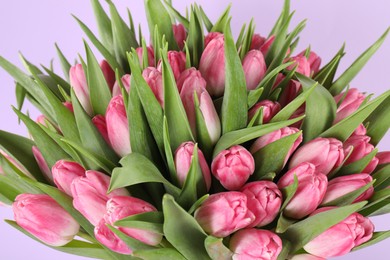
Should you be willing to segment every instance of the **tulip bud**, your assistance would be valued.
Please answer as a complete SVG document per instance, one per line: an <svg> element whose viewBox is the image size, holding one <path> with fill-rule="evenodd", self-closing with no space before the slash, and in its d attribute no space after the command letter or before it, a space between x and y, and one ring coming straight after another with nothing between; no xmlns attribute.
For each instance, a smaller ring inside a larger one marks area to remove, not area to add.
<svg viewBox="0 0 390 260"><path fill-rule="evenodd" d="M321 64L321 58L314 52L310 51L309 56L307 59L308 62L310 66L310 71L311 71L310 75L316 74L319 70L319 68ZM305 56L306 51L302 51L301 53L296 56L306 57Z"/></svg>
<svg viewBox="0 0 390 260"><path fill-rule="evenodd" d="M229 244L230 250L234 253L232 259L237 260L261 259L276 260L282 249L282 240L274 233L270 231L252 228L250 229L244 229L239 231L232 236Z"/></svg>
<svg viewBox="0 0 390 260"><path fill-rule="evenodd" d="M59 160L53 165L52 170L52 171L54 182L59 189L60 190L64 192L70 196L72 196L71 189L71 185L74 179L81 177L85 175L85 170L79 163L63 160Z"/></svg>
<svg viewBox="0 0 390 260"><path fill-rule="evenodd" d="M45 194L22 194L17 196L12 206L16 223L21 227L43 242L51 246L62 246L70 242L78 232L80 227L76 220L73 219L70 214L66 211L51 197Z"/></svg>
<svg viewBox="0 0 390 260"><path fill-rule="evenodd" d="M344 143L344 150L345 154L349 154L352 148L352 152L346 161L344 165L347 165L361 159L370 153L374 150L374 146L368 142L372 139L368 136L362 135L351 135ZM363 172L368 174L372 173L378 164L379 160L375 156L366 167L363 171Z"/></svg>
<svg viewBox="0 0 390 260"><path fill-rule="evenodd" d="M272 35L272 36L265 40L265 41L261 47L260 46L260 51L262 52L264 56L266 56L269 50L269 49L273 43L275 39L275 35Z"/></svg>
<svg viewBox="0 0 390 260"><path fill-rule="evenodd" d="M112 98L108 106L106 114L106 120L108 136L111 146L118 155L122 157L130 153L131 153L130 138L128 120L127 118L126 109L124 105L124 101L122 95L117 96Z"/></svg>
<svg viewBox="0 0 390 260"><path fill-rule="evenodd" d="M132 254L132 250L112 231L107 227L107 224L104 219L101 219L97 225L96 225L94 230L95 238L101 243L111 250L118 253L128 255Z"/></svg>
<svg viewBox="0 0 390 260"><path fill-rule="evenodd" d="M383 152L379 152L376 156L376 157L378 160L378 165L380 165L389 164L390 162L390 151L387 151Z"/></svg>
<svg viewBox="0 0 390 260"><path fill-rule="evenodd" d="M354 213L339 223L333 226L315 238L304 246L305 251L316 256L326 258L340 256L349 253L351 249L371 239L374 229L373 223L368 219L357 213ZM316 210L312 215L314 215L331 209L333 207L327 207Z"/></svg>
<svg viewBox="0 0 390 260"><path fill-rule="evenodd" d="M275 218L278 214L282 203L282 194L278 188L276 184L270 181L254 181L246 184L241 190L247 197L247 206L250 211L254 213L255 218L254 222L248 227L259 227L267 225L271 223Z"/></svg>
<svg viewBox="0 0 390 260"><path fill-rule="evenodd" d="M292 70L295 68L296 68L296 72L304 75L308 77L310 76L311 71L310 64L305 56L296 56L291 58L287 61L290 61L294 62L293 64L288 67L287 66L287 70Z"/></svg>
<svg viewBox="0 0 390 260"><path fill-rule="evenodd" d="M340 166L344 159L344 155L343 144L338 140L334 138L323 138L319 137L310 141L298 149L291 159L289 166L291 168L295 167L303 162L309 162L315 165L316 170L326 175L330 173L333 170Z"/></svg>
<svg viewBox="0 0 390 260"><path fill-rule="evenodd" d="M207 233L216 237L225 237L240 229L248 227L255 219L254 215L247 207L247 196L240 192L223 192L210 195L196 211L194 215L196 220Z"/></svg>
<svg viewBox="0 0 390 260"><path fill-rule="evenodd" d="M158 210L155 207L148 203L140 199L134 197L126 196L117 196L110 199L106 204L107 212L104 217L105 221L111 225L114 225L115 222L127 217L138 214L149 212L154 212ZM162 235L156 232L150 230L146 230L135 228L129 228L119 227L118 229L127 235L144 243L150 245L154 246L159 244L162 239Z"/></svg>
<svg viewBox="0 0 390 260"><path fill-rule="evenodd" d="M237 190L241 188L246 182L253 173L255 169L255 164L254 159L249 151L243 147L238 145L236 145L226 150L221 151L214 159L212 163L211 168L213 175L219 180L223 187L229 190Z"/></svg>
<svg viewBox="0 0 390 260"><path fill-rule="evenodd" d="M245 76L247 88L248 90L252 90L256 88L260 82L264 77L267 69L264 57L261 51L257 50L252 50L247 53L242 62L243 68L243 69Z"/></svg>
<svg viewBox="0 0 390 260"><path fill-rule="evenodd" d="M93 111L92 106L90 101L89 88L87 82L87 81L83 68L81 64L78 64L70 68L69 76L70 78L70 83L80 103L84 109L89 115L93 115Z"/></svg>
<svg viewBox="0 0 390 260"><path fill-rule="evenodd" d="M162 107L164 107L164 92L162 80L162 75L160 71L153 67L147 67L142 73L142 75L154 94L156 98Z"/></svg>
<svg viewBox="0 0 390 260"><path fill-rule="evenodd" d="M256 104L249 110L248 115L248 121L250 122L260 108L262 108L263 109L262 114L263 115L262 122L264 124L268 123L276 114L280 111L281 107L279 103L268 100L262 100Z"/></svg>
<svg viewBox="0 0 390 260"><path fill-rule="evenodd" d="M182 80L183 84L183 87L181 91L180 96L188 118L192 132L196 137L197 135L196 112L195 107L194 96L196 93L199 103L199 108L204 120L205 120L207 130L209 134L210 139L214 144L218 141L221 134L221 127L220 120L215 108L212 100L205 88L206 83L199 73L195 74L191 73L186 80Z"/></svg>
<svg viewBox="0 0 390 260"><path fill-rule="evenodd" d="M127 93L129 92L131 83L131 75L129 74L125 74L121 79L123 87L126 89ZM122 90L118 82L116 81L113 88L112 95L114 97L119 96L117 95L122 95Z"/></svg>
<svg viewBox="0 0 390 260"><path fill-rule="evenodd" d="M206 82L203 78L200 72L196 68L192 67L188 69L187 69L181 73L180 77L178 78L177 83L178 92L181 93L183 87L185 83L186 85L193 82L194 80L199 85L204 88L206 88ZM189 79L193 79L191 81L187 80Z"/></svg>
<svg viewBox="0 0 390 260"><path fill-rule="evenodd" d="M253 144L250 149L250 153L254 154L267 145L285 137L292 135L300 131L299 130L299 129L292 127L285 127L265 135L257 139ZM301 143L303 139L302 134L295 140L295 141L291 148L290 149L284 161L284 166L288 160L293 152L294 152Z"/></svg>
<svg viewBox="0 0 390 260"><path fill-rule="evenodd" d="M110 183L110 177L100 172L96 171L89 170L85 172L85 176L74 179L71 185L71 193L74 199L73 202L73 206L85 217L94 225L98 225L100 221L103 217L106 212L106 204L109 199L115 196L128 196L129 194L126 189L117 189L107 194Z"/></svg>
<svg viewBox="0 0 390 260"><path fill-rule="evenodd" d="M360 124L358 128L356 128L354 132L353 131L352 135L359 135L363 136L367 134L367 130L363 124Z"/></svg>
<svg viewBox="0 0 390 260"><path fill-rule="evenodd" d="M302 87L299 81L294 80L290 80L287 85L283 91L280 95L279 100L278 100L282 107L286 106L288 104L297 97Z"/></svg>
<svg viewBox="0 0 390 260"><path fill-rule="evenodd" d="M38 147L34 146L32 148L33 155L42 173L43 173L47 180L51 181L51 182L53 181L53 177L49 167Z"/></svg>
<svg viewBox="0 0 390 260"><path fill-rule="evenodd" d="M320 204L324 197L328 183L326 175L319 172L313 164L306 162L300 164L294 168L291 169L277 182L279 189L282 189L294 183L294 176L296 176L298 180L298 188L296 192L284 210L284 215L288 217L296 219L300 219L308 215L314 211Z"/></svg>
<svg viewBox="0 0 390 260"><path fill-rule="evenodd" d="M362 173L358 174L354 174L335 178L329 181L326 193L324 198L321 204L325 204L343 196L358 189L363 187L372 181L372 177L369 174ZM373 195L374 191L373 187L371 185L367 190L354 200L353 203L362 201L367 200Z"/></svg>
<svg viewBox="0 0 390 260"><path fill-rule="evenodd" d="M339 105L336 112L336 118L334 122L334 124L338 123L339 122L350 115L357 110L364 101L365 99L365 95L354 88L348 90L347 94L344 92L334 97L335 101ZM341 101L341 104L338 103Z"/></svg>
<svg viewBox="0 0 390 260"><path fill-rule="evenodd" d="M148 45L147 50L148 63L145 67L152 66L156 65L155 64L154 50L153 49L150 45L149 47ZM143 49L142 47L138 47L137 49L136 47L136 53L137 53L141 68L142 67L144 67L143 62Z"/></svg>
<svg viewBox="0 0 390 260"><path fill-rule="evenodd" d="M110 90L111 91L112 91L114 84L116 80L116 76L115 73L109 64L106 60L102 60L100 64L101 69L106 80L108 86Z"/></svg>
<svg viewBox="0 0 390 260"><path fill-rule="evenodd" d="M109 145L110 143L108 136L107 128L106 119L103 115L96 115L96 116L92 118L92 122L95 126L104 139Z"/></svg>
<svg viewBox="0 0 390 260"><path fill-rule="evenodd" d="M181 187L184 185L186 179L189 172L193 157L194 143L192 142L185 142L180 145L175 152L175 164L177 175L178 180ZM206 190L209 191L211 184L211 177L209 167L201 150L198 147L198 161L203 175L204 185Z"/></svg>
<svg viewBox="0 0 390 260"><path fill-rule="evenodd" d="M220 36L224 37L223 36L223 34L219 32L211 32L205 36L204 41L204 47L206 48L211 41Z"/></svg>
<svg viewBox="0 0 390 260"><path fill-rule="evenodd" d="M185 53L180 51L181 52L173 51L168 51L168 61L172 69L172 71L176 81L177 81L180 75L186 68L186 57ZM161 72L162 71L162 67L161 60L156 68Z"/></svg>
<svg viewBox="0 0 390 260"><path fill-rule="evenodd" d="M63 102L63 104L70 112L74 113L74 111L72 103L68 101L64 101L66 102Z"/></svg>
<svg viewBox="0 0 390 260"><path fill-rule="evenodd" d="M219 97L223 95L225 86L225 68L224 45L224 36L221 34L209 42L209 44L205 48L200 60L199 69L203 77L207 83L207 90L211 96L215 97Z"/></svg>
<svg viewBox="0 0 390 260"><path fill-rule="evenodd" d="M250 46L250 50L257 49L255 50L259 50L264 43L265 43L266 40L267 39L261 36L259 35L261 34L254 34L252 38L251 44Z"/></svg>
<svg viewBox="0 0 390 260"><path fill-rule="evenodd" d="M182 50L184 46L184 43L187 37L187 33L184 26L181 24L173 24L172 26L174 37L177 43L180 50Z"/></svg>

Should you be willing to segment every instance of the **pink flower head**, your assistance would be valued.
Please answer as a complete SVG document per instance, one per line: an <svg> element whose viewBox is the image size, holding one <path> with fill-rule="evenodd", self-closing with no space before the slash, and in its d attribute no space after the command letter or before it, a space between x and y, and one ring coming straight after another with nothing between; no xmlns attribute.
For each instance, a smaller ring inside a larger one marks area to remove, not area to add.
<svg viewBox="0 0 390 260"><path fill-rule="evenodd" d="M92 122L95 126L101 135L108 144L110 144L110 142L108 136L106 120L105 116L101 115L97 115L92 118Z"/></svg>
<svg viewBox="0 0 390 260"><path fill-rule="evenodd" d="M108 86L110 90L111 91L112 91L114 84L116 80L116 76L115 73L109 64L106 60L102 60L100 64L101 69L106 80Z"/></svg>
<svg viewBox="0 0 390 260"><path fill-rule="evenodd" d="M266 40L267 39L263 37L259 34L254 34L252 38L251 47L250 45L250 50L257 49L255 50L260 50L261 47L261 45L262 47Z"/></svg>
<svg viewBox="0 0 390 260"><path fill-rule="evenodd" d="M69 75L70 79L70 83L80 103L84 109L89 115L93 115L93 111L92 106L90 100L89 89L86 77L83 68L81 64L75 64L77 65L71 67L70 70Z"/></svg>
<svg viewBox="0 0 390 260"><path fill-rule="evenodd" d="M383 152L379 152L376 156L376 157L378 160L378 165L389 164L390 162L390 151L385 151Z"/></svg>
<svg viewBox="0 0 390 260"><path fill-rule="evenodd" d="M184 47L184 43L187 37L187 33L184 26L181 24L173 24L172 27L174 36L180 50L182 50Z"/></svg>
<svg viewBox="0 0 390 260"><path fill-rule="evenodd" d="M155 64L154 50L153 49L150 45L149 47L148 45L147 50L148 63L145 67L152 66L156 65ZM138 57L141 67L144 67L143 60L143 49L142 47L138 47L137 49L136 47L136 52L138 56Z"/></svg>
<svg viewBox="0 0 390 260"><path fill-rule="evenodd" d="M310 75L316 74L319 70L321 63L321 59L315 52L311 51L310 50L309 56L307 59L310 66L310 71L311 71ZM307 51L303 51L296 56L299 56L304 57L306 52Z"/></svg>
<svg viewBox="0 0 390 260"><path fill-rule="evenodd" d="M128 255L132 254L132 250L126 245L124 241L119 238L113 231L108 228L107 224L104 219L101 219L97 225L96 225L94 230L95 238L101 243L111 250L118 253Z"/></svg>
<svg viewBox="0 0 390 260"><path fill-rule="evenodd" d="M365 95L357 90L356 88L353 88L348 90L347 94L344 92L334 97L335 100L337 104L341 101L336 112L336 118L334 122L334 125L350 115L358 109L365 99Z"/></svg>
<svg viewBox="0 0 390 260"><path fill-rule="evenodd" d="M164 92L162 80L162 75L160 71L153 67L147 67L147 68L143 70L142 75L145 80L151 89L160 105L164 108Z"/></svg>
<svg viewBox="0 0 390 260"><path fill-rule="evenodd" d="M85 175L85 169L79 164L75 162L63 160L59 160L53 165L52 170L52 171L54 182L59 189L60 190L64 192L70 196L72 196L71 189L71 185L73 181L74 180Z"/></svg>
<svg viewBox="0 0 390 260"><path fill-rule="evenodd" d="M129 74L125 74L121 79L123 87L125 88L127 92L129 92L131 83L131 75ZM119 83L116 81L113 88L112 95L114 97L119 96L117 95L122 95L122 91Z"/></svg>
<svg viewBox="0 0 390 260"><path fill-rule="evenodd" d="M311 71L310 64L308 60L305 56L296 56L291 58L287 61L293 61L294 63L288 67L287 66L287 70L292 70L295 68L296 68L296 72L304 75L308 77L310 76Z"/></svg>
<svg viewBox="0 0 390 260"><path fill-rule="evenodd" d="M171 67L176 81L177 81L180 75L186 68L186 56L184 52L180 51L181 52L173 51L168 51L168 61ZM162 67L161 60L158 64L157 68L161 73L162 71Z"/></svg>
<svg viewBox="0 0 390 260"><path fill-rule="evenodd" d="M205 36L204 41L204 47L206 48L210 42L216 38L220 37L221 35L223 38L223 34L219 32L211 32Z"/></svg>
<svg viewBox="0 0 390 260"><path fill-rule="evenodd" d="M251 90L255 89L264 77L267 69L264 57L261 51L257 50L252 50L247 53L242 62L244 72L246 80L247 90Z"/></svg>
<svg viewBox="0 0 390 260"><path fill-rule="evenodd" d="M281 107L279 103L268 100L262 100L256 104L249 110L248 115L248 121L251 121L259 109L263 109L262 113L263 115L262 123L265 124L267 123L280 111Z"/></svg>
<svg viewBox="0 0 390 260"><path fill-rule="evenodd" d="M34 146L32 148L33 155L41 171L46 178L48 180L52 182L53 181L53 177L50 169L46 161L38 147Z"/></svg>

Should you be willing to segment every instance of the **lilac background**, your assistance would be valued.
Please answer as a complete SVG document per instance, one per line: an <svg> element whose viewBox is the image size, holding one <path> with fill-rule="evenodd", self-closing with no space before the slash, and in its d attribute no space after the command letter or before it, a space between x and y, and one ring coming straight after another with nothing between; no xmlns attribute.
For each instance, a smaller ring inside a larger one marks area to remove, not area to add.
<svg viewBox="0 0 390 260"><path fill-rule="evenodd" d="M51 59L56 56L53 42L57 42L68 58L72 60L79 52L83 55L83 45L81 40L84 35L70 15L75 14L80 18L96 32L94 18L88 1L72 0L63 1L41 0L30 1L15 0L2 2L0 8L0 54L12 62L22 66L18 59L18 51L22 51L27 58L34 63L48 65ZM310 43L313 50L322 56L324 63L328 61L337 51L344 41L347 43L347 54L340 65L342 70L346 69L351 62L381 35L390 23L390 17L388 13L390 2L386 0L367 1L361 0L330 0L324 1L300 0L292 4L293 9L297 10L293 24L297 24L301 19L308 18L308 25L302 34L298 50L304 49ZM1 259L58 259L84 259L52 250L28 238L1 221L0 226L0 249ZM232 0L233 30L236 35L244 22L248 22L253 16L257 25L256 31L263 35L267 35L278 15L282 5L282 0L275 1L257 0ZM389 77L390 39L387 39L382 47L351 85L367 92L378 94L388 90L390 81ZM9 106L16 104L14 93L14 82L4 71L0 70L1 89L0 100L0 129L26 135L26 127L18 125L17 118ZM390 239L367 249L342 257L338 259L386 259L386 247L390 246ZM125 15L125 7L130 7L136 23L142 23L145 34L146 24L142 0L125 1L115 0L116 4L121 13ZM200 0L196 1L203 6L214 22L218 16L224 9L229 2ZM377 230L386 230L390 229L389 215L373 218ZM0 207L0 219L13 218L10 208ZM379 147L381 150L390 149L390 137L388 134ZM175 6L182 11L191 1L181 1L175 0ZM33 118L38 115L37 111L30 106L26 106ZM55 57L54 63L56 69L61 70Z"/></svg>

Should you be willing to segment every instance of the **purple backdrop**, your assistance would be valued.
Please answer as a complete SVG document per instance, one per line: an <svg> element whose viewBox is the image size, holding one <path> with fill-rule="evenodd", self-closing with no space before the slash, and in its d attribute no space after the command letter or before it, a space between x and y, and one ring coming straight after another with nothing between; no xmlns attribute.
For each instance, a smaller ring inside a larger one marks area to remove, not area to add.
<svg viewBox="0 0 390 260"><path fill-rule="evenodd" d="M72 0L63 1L41 0L30 1L15 0L3 2L0 11L0 54L10 61L22 66L18 59L18 51L22 51L27 58L34 63L48 65L55 55L54 42L57 42L69 59L73 59L79 53L84 55L82 39L84 35L70 15L71 13L78 16L96 32L94 18L88 1ZM328 61L340 47L344 41L348 44L346 48L347 54L341 64L341 70L346 69L353 61L362 52L379 37L390 24L390 17L388 13L390 4L388 0L367 1L361 0L331 0L323 1L301 0L292 4L293 9L297 10L293 24L297 24L302 19L308 18L308 25L302 34L298 50L305 49L310 43L313 50L322 56L324 62ZM46 247L32 240L2 222L0 222L0 249L1 259L67 259L84 259L80 257L65 254ZM263 35L267 35L279 13L282 5L282 0L275 1L259 0L232 0L232 9L234 33L237 34L243 23L254 17L257 25L256 31ZM390 43L389 38L384 45L366 66L361 73L353 82L352 86L357 87L366 92L378 94L388 90L390 81L389 77ZM1 90L0 99L0 129L26 135L26 130L24 126L18 125L18 121L10 106L15 105L14 84L12 78L0 69ZM385 259L386 246L390 246L390 239L366 249L339 258L342 259ZM121 13L125 15L125 7L130 7L136 23L141 23L145 33L147 29L142 0L127 1L115 0L116 4ZM223 1L214 1L198 0L214 22L227 5L218 3ZM373 217L377 230L389 230L390 226L389 216ZM0 219L8 218L12 219L11 208L0 207ZM379 146L381 150L390 149L390 137L388 134ZM176 7L182 12L191 1L174 1ZM33 118L39 114L35 109L28 105L25 107ZM54 63L56 69L60 71L56 57Z"/></svg>

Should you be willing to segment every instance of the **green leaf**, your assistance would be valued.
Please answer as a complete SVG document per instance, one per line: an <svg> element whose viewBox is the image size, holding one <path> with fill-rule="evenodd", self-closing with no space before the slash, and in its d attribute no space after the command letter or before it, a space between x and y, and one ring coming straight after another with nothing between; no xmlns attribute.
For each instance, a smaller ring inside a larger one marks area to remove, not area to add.
<svg viewBox="0 0 390 260"><path fill-rule="evenodd" d="M375 99L362 106L356 111L352 114L331 127L320 135L322 137L333 137L338 139L344 142L366 118L385 100L390 96L390 91L388 91L383 94Z"/></svg>
<svg viewBox="0 0 390 260"><path fill-rule="evenodd" d="M341 176L354 174L363 172L363 171L366 167L371 161L374 158L378 151L379 150L375 149L359 160L351 163L347 165L343 165L339 171L337 172L336 176Z"/></svg>
<svg viewBox="0 0 390 260"><path fill-rule="evenodd" d="M231 31L230 24L230 20L227 21L225 29L225 70L226 75L225 78L225 89L222 107L222 130L223 134L246 127L247 122L247 101L246 82L245 77L240 59L236 50Z"/></svg>
<svg viewBox="0 0 390 260"><path fill-rule="evenodd" d="M208 32L210 32L212 30L213 26L212 22L210 20L206 14L201 6L199 6L200 12L202 19L203 22Z"/></svg>
<svg viewBox="0 0 390 260"><path fill-rule="evenodd" d="M1 175L0 176L0 191L1 189L0 196L0 201L5 204L10 205L14 202L16 197L20 194L25 193L25 191L24 190L19 188L20 187L14 187L16 186L11 184L13 184L13 180L8 177Z"/></svg>
<svg viewBox="0 0 390 260"><path fill-rule="evenodd" d="M117 226L122 226L126 225L126 223L134 221L139 221L143 222L156 223L162 224L164 221L162 212L154 211L150 211L152 212L148 212L132 215L117 221L114 224Z"/></svg>
<svg viewBox="0 0 390 260"><path fill-rule="evenodd" d="M375 189L375 190L379 190L387 188L387 186L390 186L390 165L387 165L382 168L374 173L372 176L376 181L374 185Z"/></svg>
<svg viewBox="0 0 390 260"><path fill-rule="evenodd" d="M195 10L196 6L191 12L189 28L187 41L187 44L190 54L192 54L191 59L192 63L192 66L197 67L199 66L199 62L204 48L204 44L203 25Z"/></svg>
<svg viewBox="0 0 390 260"><path fill-rule="evenodd" d="M389 202L390 194L390 189L385 189L378 191L377 190L369 200L369 203L363 208L358 212L364 216L375 215L377 215L388 213L386 212L381 212L384 210L388 209L390 205L390 200Z"/></svg>
<svg viewBox="0 0 390 260"><path fill-rule="evenodd" d="M282 10L282 11L276 22L274 26L271 30L269 36L269 37L276 34L279 34L282 27L288 21L290 13L290 0L285 0L284 3Z"/></svg>
<svg viewBox="0 0 390 260"><path fill-rule="evenodd" d="M173 7L171 3L168 3L168 1L165 1L165 6L167 7L167 11L178 20L178 22L182 24L188 31L189 27L190 22L185 17L181 15L179 11L178 11Z"/></svg>
<svg viewBox="0 0 390 260"><path fill-rule="evenodd" d="M71 66L71 65L62 52L57 44L55 44L56 51L60 61L62 70L64 75L69 82L69 73Z"/></svg>
<svg viewBox="0 0 390 260"><path fill-rule="evenodd" d="M333 94L331 95L336 95L342 92L342 91L353 79L360 71L372 56L379 48L381 46L390 30L390 28L388 28L382 36L371 46L362 54L361 54L355 62L335 81L329 89L329 91Z"/></svg>
<svg viewBox="0 0 390 260"><path fill-rule="evenodd" d="M341 48L336 54L332 60L327 64L315 75L314 80L317 81L323 86L328 89L330 88L334 79L337 70L341 59L345 54L344 50L345 46L345 44L343 44Z"/></svg>
<svg viewBox="0 0 390 260"><path fill-rule="evenodd" d="M231 7L231 4L228 5L228 6L222 14L214 25L209 31L212 32L216 32L225 33L225 31L226 27L229 22L229 15Z"/></svg>
<svg viewBox="0 0 390 260"><path fill-rule="evenodd" d="M116 228L107 224L107 227L121 239L132 251L141 250L150 250L154 248L153 246L150 246L134 238L127 235Z"/></svg>
<svg viewBox="0 0 390 260"><path fill-rule="evenodd" d="M210 137L210 135L208 131L206 122L200 109L199 99L196 93L194 91L194 103L195 109L196 125L196 129L197 139L200 145L201 149L206 157L207 159L211 156L214 143L212 141Z"/></svg>
<svg viewBox="0 0 390 260"><path fill-rule="evenodd" d="M364 186L358 189L348 193L340 197L326 203L321 204L321 206L345 206L353 203L357 198L371 187L372 187L373 183L372 181Z"/></svg>
<svg viewBox="0 0 390 260"><path fill-rule="evenodd" d="M277 233L284 233L290 226L298 221L299 220L294 219L290 219L290 218L284 216L283 213L281 213L278 219L277 224L275 231Z"/></svg>
<svg viewBox="0 0 390 260"><path fill-rule="evenodd" d="M171 195L165 195L163 199L164 227L164 233L167 240L187 259L210 259L204 247L205 240L207 236L195 219L176 203Z"/></svg>
<svg viewBox="0 0 390 260"><path fill-rule="evenodd" d="M155 233L163 234L163 224L159 223L154 223L142 221L131 221L127 220L129 221L123 221L117 226L128 228L133 228L141 230L150 231L154 232Z"/></svg>
<svg viewBox="0 0 390 260"><path fill-rule="evenodd" d="M294 196L298 188L298 179L296 175L294 175L294 182L288 186L282 189L284 201L281 207L280 212L282 212L283 211Z"/></svg>
<svg viewBox="0 0 390 260"><path fill-rule="evenodd" d="M202 204L209 196L209 194L206 194L204 195L195 202L187 212L191 215L195 212L197 208L199 208Z"/></svg>
<svg viewBox="0 0 390 260"><path fill-rule="evenodd" d="M178 251L173 248L158 248L160 249L144 250L140 250L133 252L134 256L139 257L142 259L153 260L186 260Z"/></svg>
<svg viewBox="0 0 390 260"><path fill-rule="evenodd" d="M167 120L165 116L164 117L164 124L163 129L164 141L165 157L167 165L169 170L170 176L170 180L174 185L179 186L178 183L177 174L174 159L171 147L170 146L170 140L168 126Z"/></svg>
<svg viewBox="0 0 390 260"><path fill-rule="evenodd" d="M27 95L27 91L24 89L22 85L17 82L16 81L15 89L15 93L16 97L17 105L18 110L21 110L23 106L24 102L25 99Z"/></svg>
<svg viewBox="0 0 390 260"><path fill-rule="evenodd" d="M246 25L245 22L241 28L239 35L237 38L236 43L236 49L239 50L243 43L244 36L246 32Z"/></svg>
<svg viewBox="0 0 390 260"><path fill-rule="evenodd" d="M390 231L384 231L380 232L374 232L372 238L368 241L358 246L353 248L352 251L360 250L361 249L366 247L371 246L386 239L390 237Z"/></svg>
<svg viewBox="0 0 390 260"><path fill-rule="evenodd" d="M113 35L111 21L110 19L104 10L99 0L91 0L91 2L95 16L99 33L100 37L101 38L104 45L109 51L111 54L113 51Z"/></svg>
<svg viewBox="0 0 390 260"><path fill-rule="evenodd" d="M252 41L253 36L255 28L254 21L253 17L250 22L247 30L243 39L243 40L239 54L241 59L242 61L248 52L250 48Z"/></svg>
<svg viewBox="0 0 390 260"><path fill-rule="evenodd" d="M376 146L385 135L388 130L390 126L390 97L387 97L374 111L364 122L365 126L366 125L368 124L367 131L367 135L371 137L370 143Z"/></svg>
<svg viewBox="0 0 390 260"><path fill-rule="evenodd" d="M42 66L43 68L49 76L56 84L55 88L56 88L61 96L61 97L58 98L62 98L63 96L61 92L61 90L59 86L61 86L62 90L66 92L69 96L71 86L70 85L70 84L50 69L45 67L46 66ZM58 93L54 93L57 94L58 94Z"/></svg>
<svg viewBox="0 0 390 260"><path fill-rule="evenodd" d="M208 236L205 241L205 247L207 251L207 252L211 259L226 260L231 260L233 256L233 252L230 251L223 243L223 239L221 238L217 238L212 236Z"/></svg>

